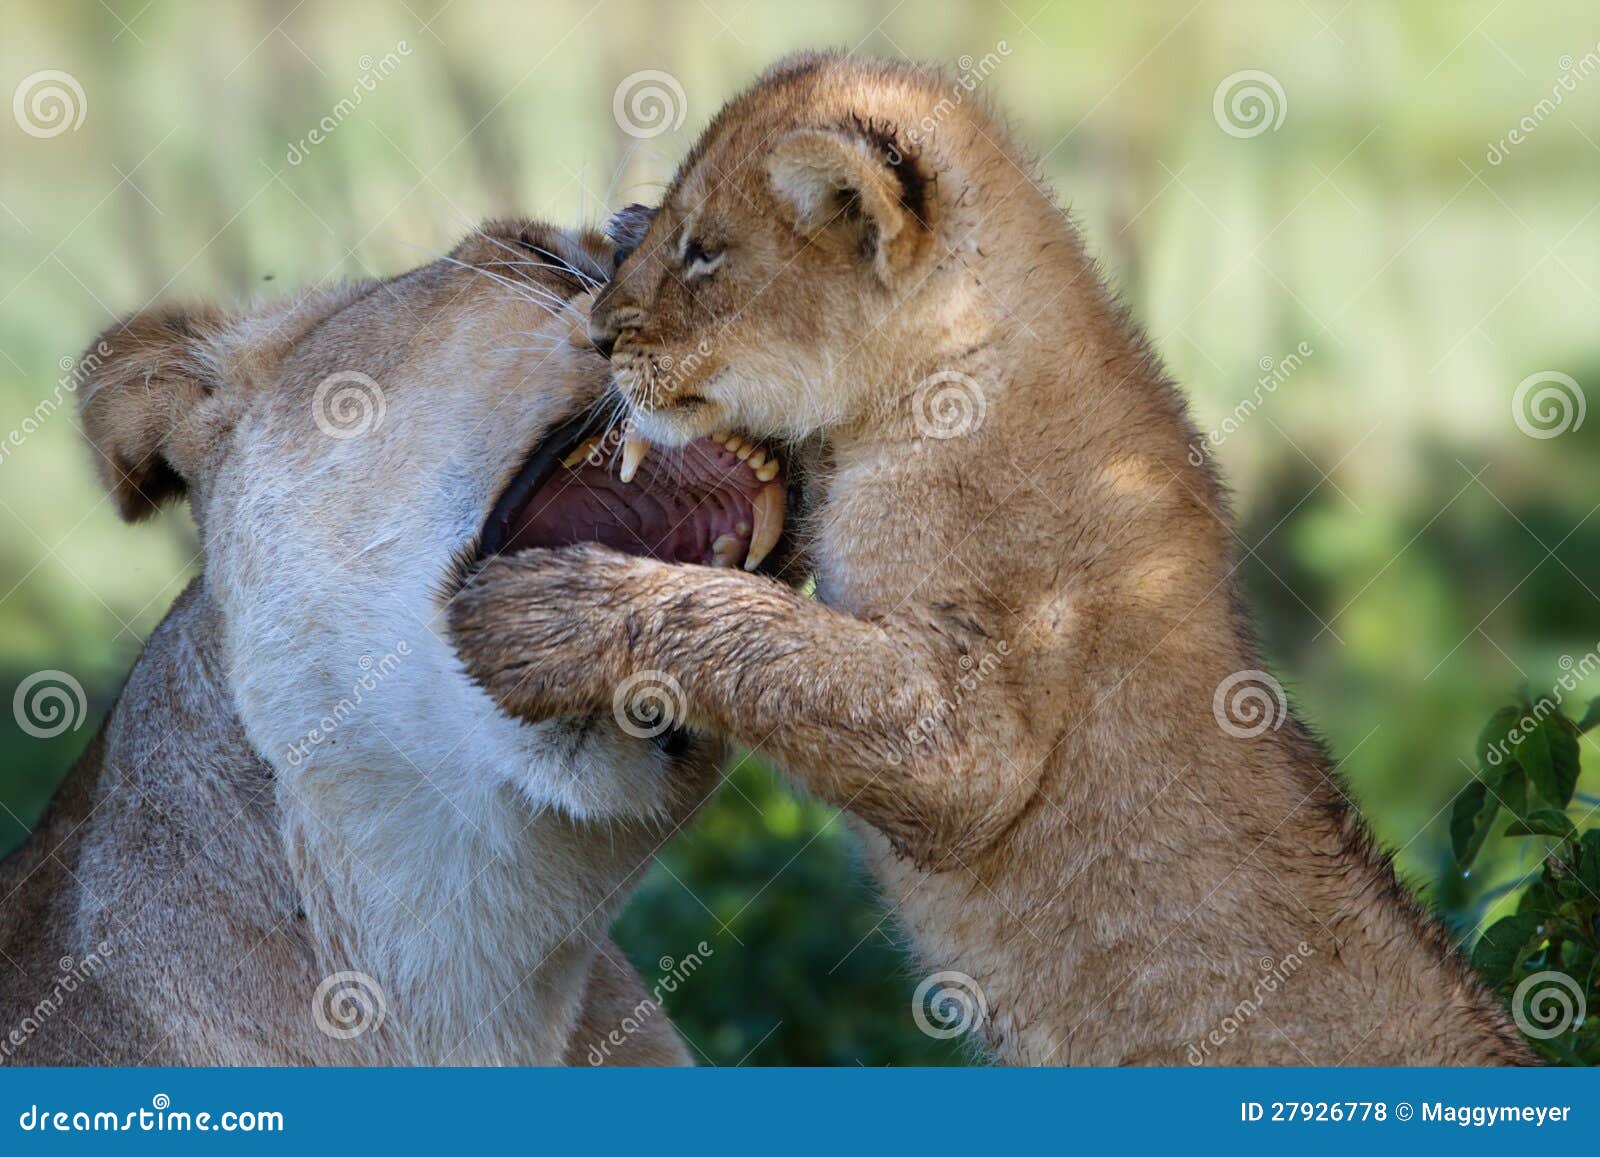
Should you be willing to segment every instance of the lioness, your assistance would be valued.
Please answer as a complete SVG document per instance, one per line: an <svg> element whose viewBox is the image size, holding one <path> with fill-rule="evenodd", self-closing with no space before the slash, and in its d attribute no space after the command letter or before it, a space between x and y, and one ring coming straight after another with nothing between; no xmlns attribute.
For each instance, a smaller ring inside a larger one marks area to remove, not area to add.
<svg viewBox="0 0 1600 1157"><path fill-rule="evenodd" d="M1532 1060L1503 1009L1375 854L1322 748L1277 700L1235 596L1227 505L1213 470L1188 458L1195 435L1182 402L1134 324L1111 301L1074 231L1002 127L935 70L807 54L784 61L719 113L674 177L659 211L595 305L591 322L644 445L697 446L710 432L822 445L806 539L818 602L769 583L582 548L495 560L451 613L473 669L507 704L539 710L596 711L636 671L660 671L680 684L689 722L758 748L823 798L867 820L873 866L929 966L965 974L951 979L1000 1060L1035 1063L1512 1063ZM1235 716L1237 691L1269 714Z"/></svg>
<svg viewBox="0 0 1600 1157"><path fill-rule="evenodd" d="M702 515L664 522L671 505L721 504L736 525L750 516L719 476L681 476L662 460L630 487L619 486L595 410L607 367L589 343L582 304L611 267L613 246L601 235L517 222L488 226L443 259L393 279L322 289L244 311L156 309L109 331L84 359L83 424L120 513L137 520L165 498L187 495L201 534L203 569L152 636L108 720L32 837L0 869L0 1062L38 1064L687 1063L685 1047L607 935L608 924L656 847L704 800L724 752L720 740L668 731L636 713L529 725L499 712L441 636L440 610L482 553L588 537L673 558L705 558L704 534L724 528Z"/></svg>

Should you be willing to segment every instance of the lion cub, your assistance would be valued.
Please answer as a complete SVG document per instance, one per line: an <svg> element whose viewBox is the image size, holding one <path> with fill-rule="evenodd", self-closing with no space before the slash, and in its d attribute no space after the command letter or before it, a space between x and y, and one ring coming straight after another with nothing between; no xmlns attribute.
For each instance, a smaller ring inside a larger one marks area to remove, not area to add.
<svg viewBox="0 0 1600 1157"><path fill-rule="evenodd" d="M1530 1059L1508 1018L1372 850L1322 750L1283 705L1234 598L1228 512L1216 477L1187 458L1194 428L1147 344L1105 291L1077 236L1002 128L936 71L812 54L784 61L716 116L593 310L592 330L637 424L632 453L738 437L810 463L797 531L817 578L816 599L730 571L670 566L590 548L496 559L453 611L473 671L516 710L595 711L639 671L672 681L686 722L747 744L874 829L868 852L894 909L1001 1060L1032 1063L1496 1063Z"/></svg>

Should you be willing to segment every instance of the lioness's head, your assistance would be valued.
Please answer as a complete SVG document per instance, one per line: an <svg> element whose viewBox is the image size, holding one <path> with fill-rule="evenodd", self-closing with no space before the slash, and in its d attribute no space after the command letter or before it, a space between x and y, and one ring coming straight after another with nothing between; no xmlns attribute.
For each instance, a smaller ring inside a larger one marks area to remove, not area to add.
<svg viewBox="0 0 1600 1157"><path fill-rule="evenodd" d="M533 803L576 818L672 814L695 777L670 767L676 758L711 766L714 741L678 735L666 721L628 717L527 723L505 716L466 674L446 631L443 609L486 553L591 540L676 561L711 561L718 538L748 518L748 505L720 501L724 482L658 461L624 485L602 398L608 368L587 337L587 302L612 267L614 246L601 234L517 222L488 226L441 259L393 279L321 289L246 310L157 308L107 332L87 356L81 414L104 480L125 518L140 519L165 499L187 496L200 530L205 586L222 620L234 706L259 752L309 797L326 790L329 807L381 809L411 781L436 800L441 832L482 824L483 802L509 786Z"/></svg>
<svg viewBox="0 0 1600 1157"><path fill-rule="evenodd" d="M611 356L615 377L645 438L675 446L717 430L745 431L762 438L798 438L851 420L876 401L863 387L917 355L918 343L951 336L920 290L942 254L936 238L944 198L914 128L941 93L935 76L900 66L808 54L782 63L720 112L682 164L657 212L625 214L619 222L624 259L595 304L592 325L596 345Z"/></svg>

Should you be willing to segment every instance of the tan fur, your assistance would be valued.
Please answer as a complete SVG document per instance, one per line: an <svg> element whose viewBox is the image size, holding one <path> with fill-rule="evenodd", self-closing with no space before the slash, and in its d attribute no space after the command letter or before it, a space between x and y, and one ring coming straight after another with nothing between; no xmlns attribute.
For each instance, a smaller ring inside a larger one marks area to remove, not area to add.
<svg viewBox="0 0 1600 1157"><path fill-rule="evenodd" d="M204 569L153 634L108 719L28 842L0 865L0 1064L300 1064L461 1063L687 1064L688 1054L663 1013L616 1045L614 1035L650 995L605 931L652 852L706 797L723 750L702 739L674 758L602 721L530 726L503 717L431 631L463 553L496 497L545 429L598 396L605 365L588 347L582 311L564 306L609 266L611 248L600 236L507 222L468 239L452 256L397 279L314 292L244 311L159 309L108 332L85 359L84 425L121 512L133 519L186 492L203 536ZM330 438L314 422L315 388L331 374L351 370L382 384L386 418L361 437ZM384 1022L345 1040L319 1030L312 1011L317 988L338 971L366 972L383 992ZM398 637L408 655L325 740L301 753L282 740L305 733ZM426 745L432 731L448 737L446 757ZM555 268L555 254L576 264L583 277Z"/></svg>
<svg viewBox="0 0 1600 1157"><path fill-rule="evenodd" d="M1185 407L1136 330L1110 300L1074 232L1001 127L936 72L821 55L787 60L720 113L681 168L657 216L594 309L593 325L644 435L670 446L719 426L790 443L791 456L819 442L805 542L817 575L817 602L764 580L613 556L591 548L496 560L452 616L472 668L506 704L538 711L593 710L629 672L658 668L680 681L691 722L757 748L819 795L867 821L872 864L929 969L964 972L985 997L984 1035L999 1059L1014 1063L1431 1064L1531 1063L1504 1010L1374 852L1325 753L1291 715L1244 738L1221 727L1213 697L1231 676L1263 667L1234 595L1229 514L1212 471L1191 464ZM969 420L953 432L928 391L943 384Z"/></svg>

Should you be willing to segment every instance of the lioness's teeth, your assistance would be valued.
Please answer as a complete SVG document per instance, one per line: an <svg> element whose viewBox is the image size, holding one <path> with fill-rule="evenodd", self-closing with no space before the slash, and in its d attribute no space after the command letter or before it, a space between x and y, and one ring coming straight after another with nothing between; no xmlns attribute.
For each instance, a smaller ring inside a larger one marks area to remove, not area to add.
<svg viewBox="0 0 1600 1157"><path fill-rule="evenodd" d="M741 536L748 536L751 531L751 526L749 522L741 520L736 524L735 533Z"/></svg>
<svg viewBox="0 0 1600 1157"><path fill-rule="evenodd" d="M742 439L735 435L726 438L723 443L725 449L732 451L737 451L742 444Z"/></svg>
<svg viewBox="0 0 1600 1157"><path fill-rule="evenodd" d="M598 440L597 436L587 439L571 452L561 463L562 467L570 468L587 457L592 451Z"/></svg>
<svg viewBox="0 0 1600 1157"><path fill-rule="evenodd" d="M737 457L742 461L747 460L755 450L754 446L745 443L741 441L739 445L735 450Z"/></svg>
<svg viewBox="0 0 1600 1157"><path fill-rule="evenodd" d="M785 493L782 484L769 483L756 495L753 505L754 526L749 549L744 565L745 571L754 571L776 545L782 534L784 517Z"/></svg>
<svg viewBox="0 0 1600 1157"><path fill-rule="evenodd" d="M724 534L714 541L712 545L713 565L719 567L737 565L742 546L741 540L733 534Z"/></svg>
<svg viewBox="0 0 1600 1157"><path fill-rule="evenodd" d="M775 459L768 462L755 471L755 475L757 479L763 482L771 482L776 478L779 468L779 464Z"/></svg>
<svg viewBox="0 0 1600 1157"><path fill-rule="evenodd" d="M729 432L725 431L716 431L709 436L714 442L721 443L725 442L730 436Z"/></svg>
<svg viewBox="0 0 1600 1157"><path fill-rule="evenodd" d="M753 470L757 470L766 463L766 459L765 453L757 448L746 460L746 464Z"/></svg>
<svg viewBox="0 0 1600 1157"><path fill-rule="evenodd" d="M649 448L649 442L630 435L623 441L619 478L624 484L632 481Z"/></svg>

